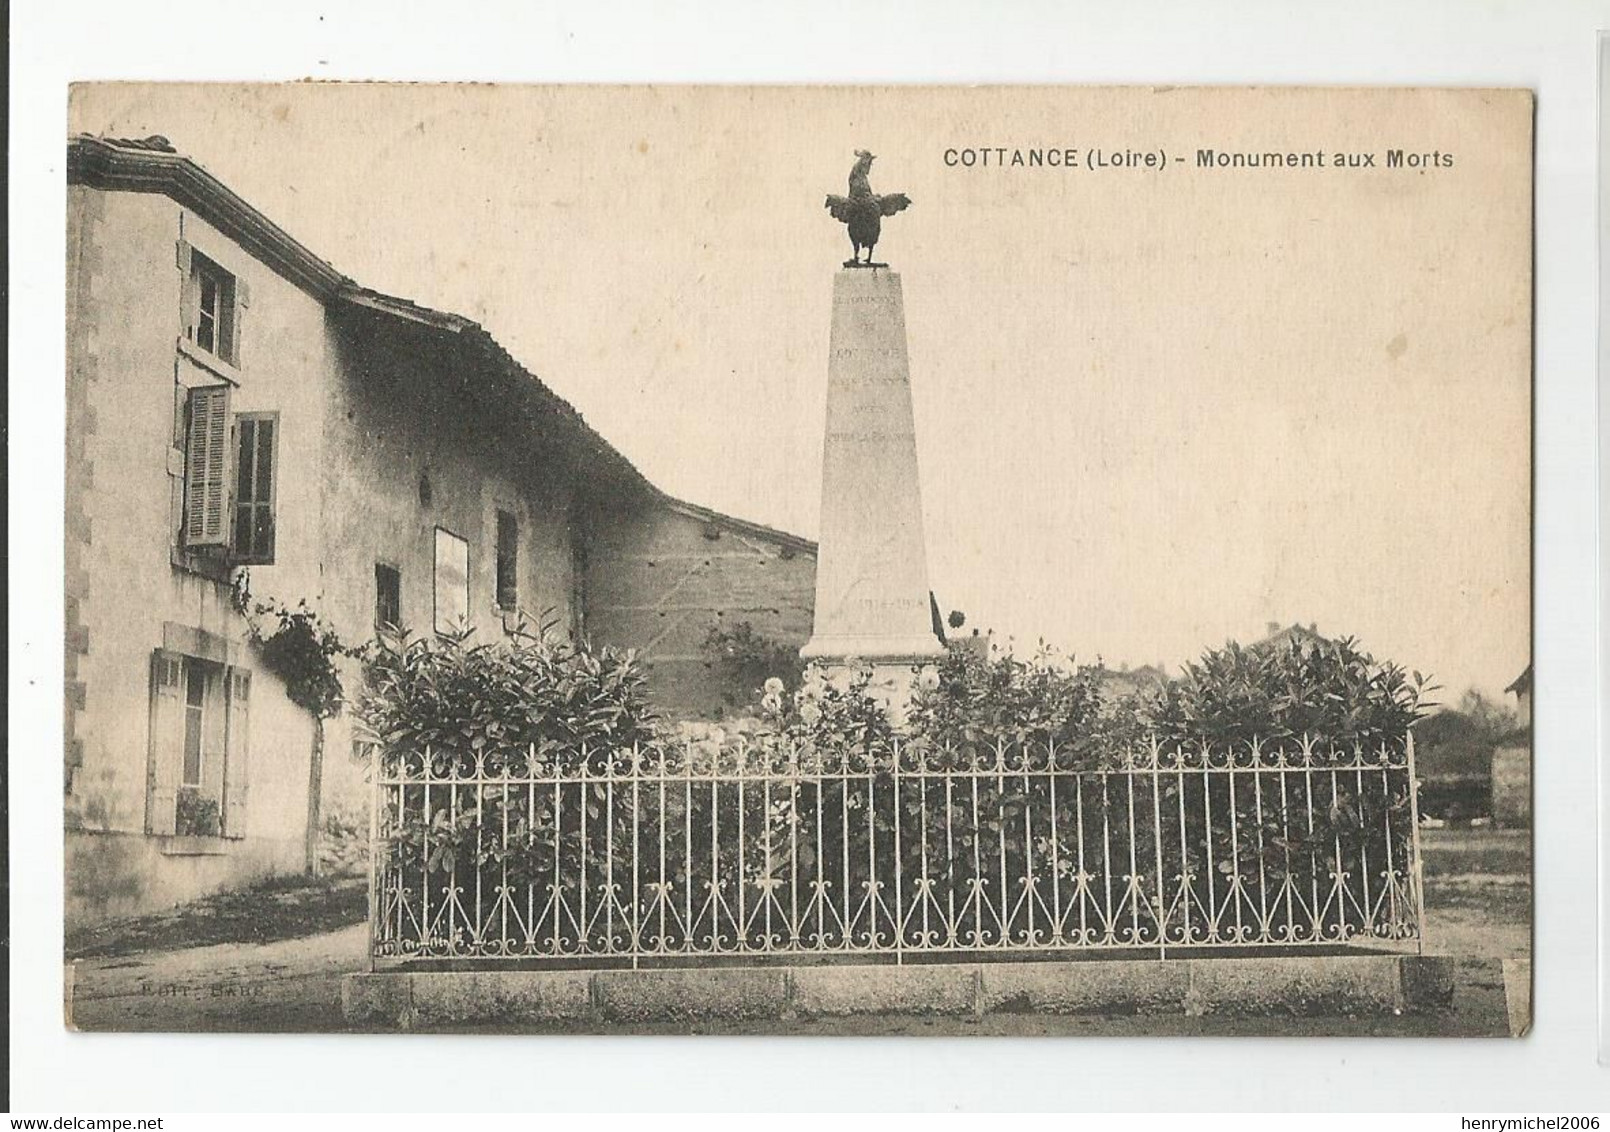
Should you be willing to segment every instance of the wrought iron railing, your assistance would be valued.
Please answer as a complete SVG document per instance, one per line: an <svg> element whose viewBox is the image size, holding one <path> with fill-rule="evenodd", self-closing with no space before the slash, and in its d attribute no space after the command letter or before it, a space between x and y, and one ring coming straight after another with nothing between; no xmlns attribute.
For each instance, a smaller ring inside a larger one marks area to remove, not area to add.
<svg viewBox="0 0 1610 1132"><path fill-rule="evenodd" d="M1146 744L1101 765L1088 755L1057 749L895 747L869 756L768 741L716 748L707 743L601 751L417 752L382 757L377 769L370 927L374 961L525 960L587 966L773 957L911 961L1020 953L1419 944L1423 914L1412 740L1343 746L1305 739L1224 749Z"/></svg>

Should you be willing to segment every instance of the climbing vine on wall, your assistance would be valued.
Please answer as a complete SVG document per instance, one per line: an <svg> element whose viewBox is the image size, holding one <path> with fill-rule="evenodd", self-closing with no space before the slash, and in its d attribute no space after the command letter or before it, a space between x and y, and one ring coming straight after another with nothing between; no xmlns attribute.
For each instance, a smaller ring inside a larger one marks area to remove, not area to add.
<svg viewBox="0 0 1610 1132"><path fill-rule="evenodd" d="M310 608L304 598L294 608L272 599L257 600L251 593L247 571L241 570L234 579L233 596L236 609L246 618L251 640L267 668L285 683L288 698L321 721L339 714L345 698L336 661L342 657L363 659L368 647L345 645L332 627Z"/></svg>

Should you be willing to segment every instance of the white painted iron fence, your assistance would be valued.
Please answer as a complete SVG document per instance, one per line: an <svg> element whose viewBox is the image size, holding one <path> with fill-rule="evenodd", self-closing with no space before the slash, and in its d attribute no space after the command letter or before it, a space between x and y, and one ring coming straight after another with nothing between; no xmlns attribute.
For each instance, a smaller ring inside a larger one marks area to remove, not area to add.
<svg viewBox="0 0 1610 1132"><path fill-rule="evenodd" d="M1058 749L896 747L870 755L764 741L719 750L707 744L593 751L421 752L383 758L377 770L370 917L372 958L377 962L462 960L564 961L576 966L814 957L897 962L1020 953L1419 944L1423 912L1412 740L1343 746L1306 740L1219 749L1148 744L1097 767L1088 756Z"/></svg>

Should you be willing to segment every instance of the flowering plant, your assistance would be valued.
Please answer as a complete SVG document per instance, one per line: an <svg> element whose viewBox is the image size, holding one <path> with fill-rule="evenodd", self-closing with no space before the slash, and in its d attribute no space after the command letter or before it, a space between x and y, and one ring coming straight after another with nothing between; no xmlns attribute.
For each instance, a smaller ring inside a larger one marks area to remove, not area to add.
<svg viewBox="0 0 1610 1132"><path fill-rule="evenodd" d="M893 757L897 732L884 705L872 691L875 669L852 658L838 677L832 680L820 665L809 665L802 675L798 691L790 696L780 680L768 680L761 693L762 720L777 734L810 751L874 765L886 765Z"/></svg>

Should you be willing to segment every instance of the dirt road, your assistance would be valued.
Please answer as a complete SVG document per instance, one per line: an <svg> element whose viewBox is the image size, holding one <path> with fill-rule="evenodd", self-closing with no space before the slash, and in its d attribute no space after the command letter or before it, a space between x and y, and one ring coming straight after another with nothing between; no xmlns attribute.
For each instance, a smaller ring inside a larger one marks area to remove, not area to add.
<svg viewBox="0 0 1610 1132"><path fill-rule="evenodd" d="M86 1030L218 1031L323 1031L344 1029L340 1008L340 981L343 974L364 968L367 926L359 924L333 932L263 944L225 944L71 962L67 976L70 1025Z"/></svg>

